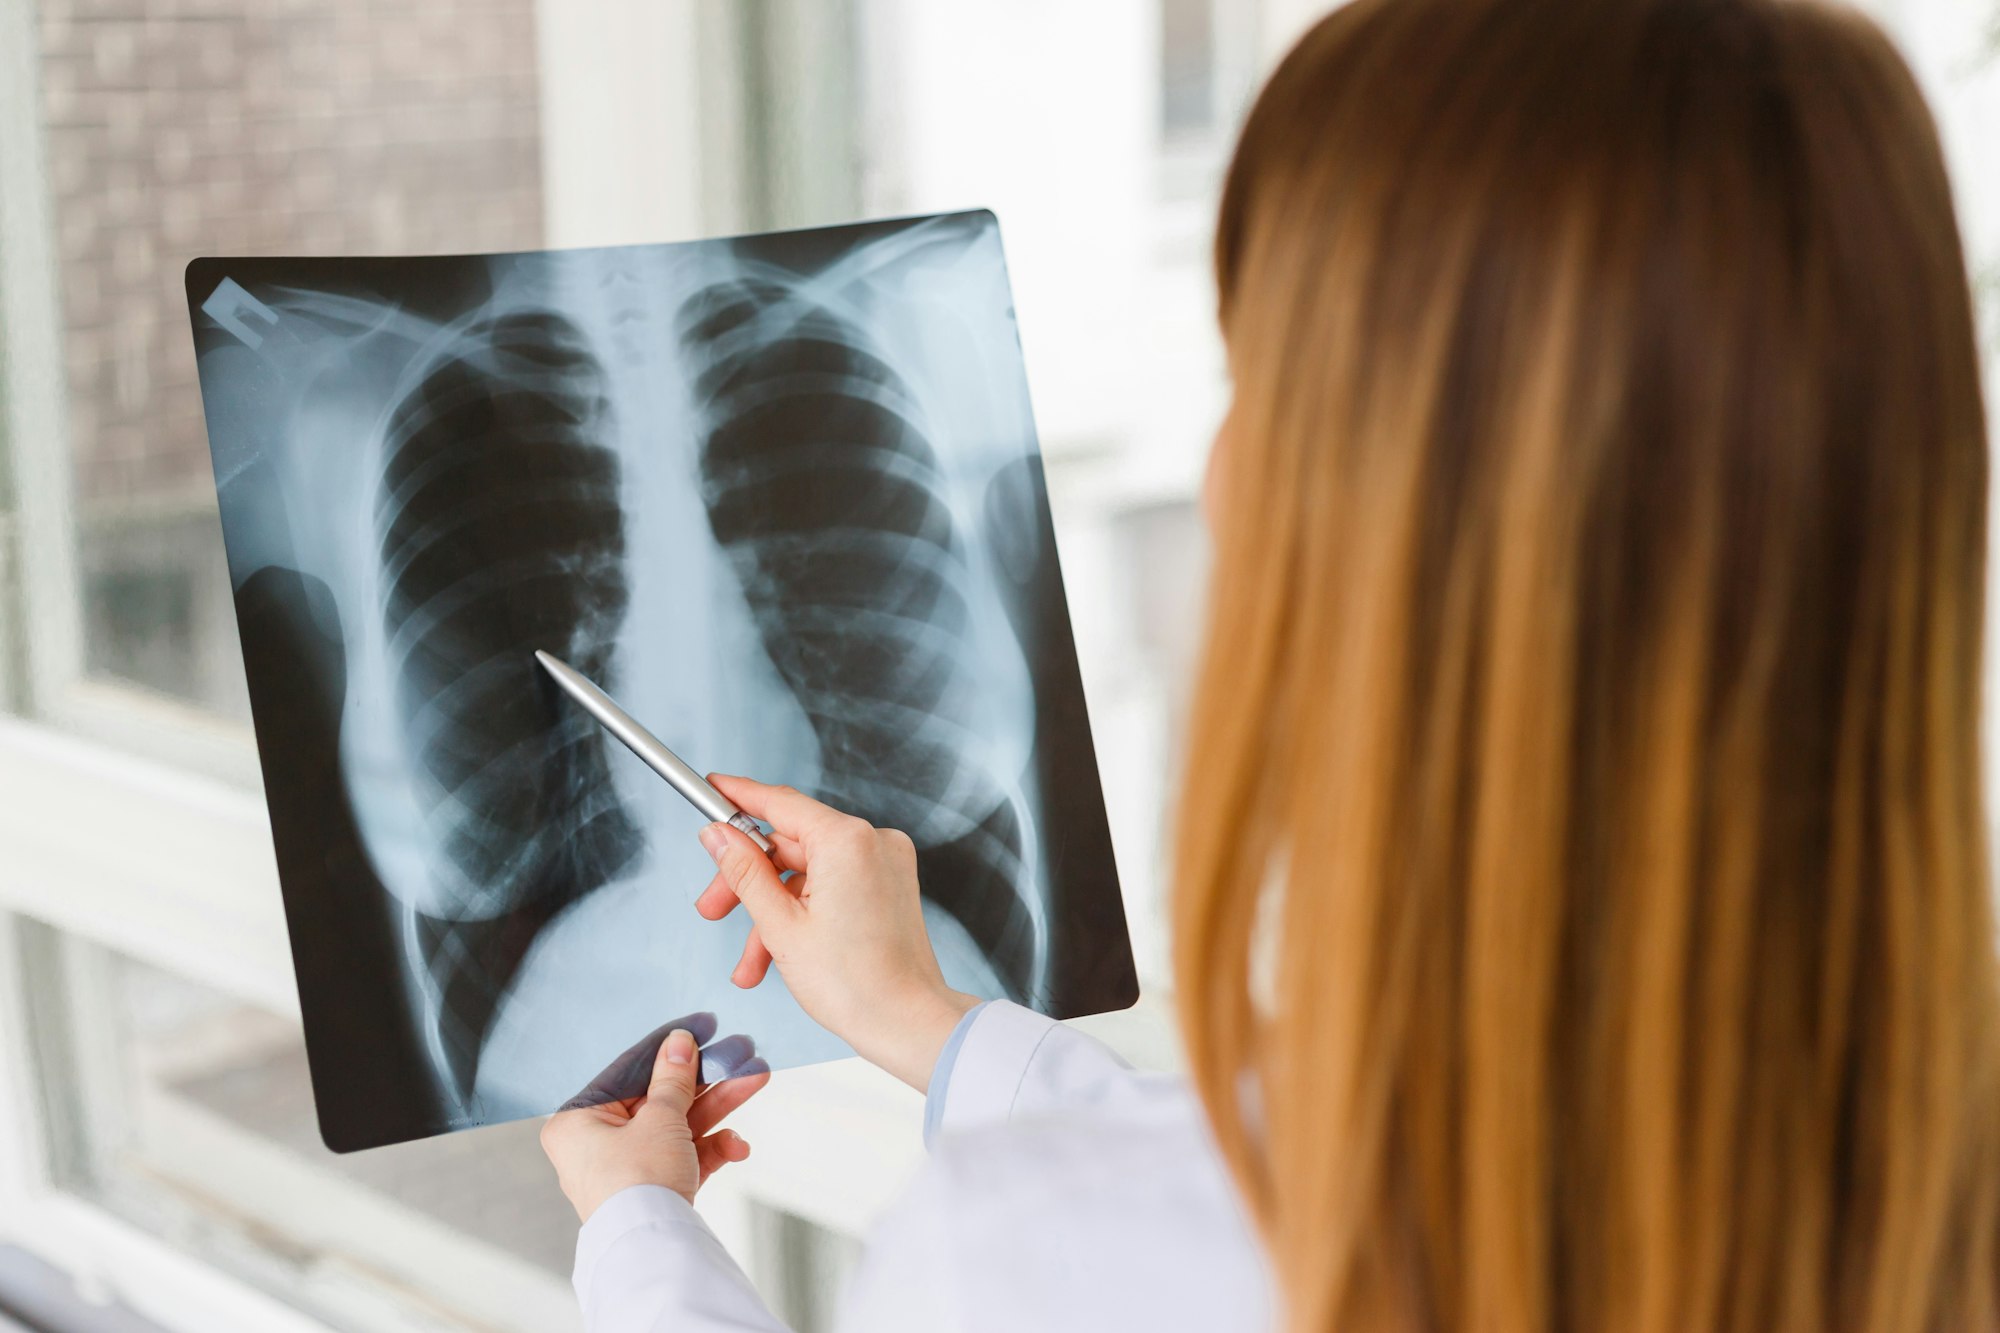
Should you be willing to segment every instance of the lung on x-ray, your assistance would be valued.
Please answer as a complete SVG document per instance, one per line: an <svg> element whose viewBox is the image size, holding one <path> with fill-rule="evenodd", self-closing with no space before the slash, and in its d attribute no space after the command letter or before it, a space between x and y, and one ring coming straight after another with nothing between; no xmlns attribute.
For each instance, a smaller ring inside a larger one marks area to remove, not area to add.
<svg viewBox="0 0 2000 1333"><path fill-rule="evenodd" d="M531 654L543 648L579 667L696 766L788 783L916 841L927 925L952 984L1064 1017L1129 1005L1136 987L997 226L978 212L684 244L457 257L200 259L186 273L200 380L322 1133L340 1151L548 1112L579 1097L625 1095L668 1025L696 1030L708 1078L847 1054L798 1010L777 973L747 992L727 980L750 923L703 921L691 906L713 872L696 839L701 818L545 679Z"/></svg>

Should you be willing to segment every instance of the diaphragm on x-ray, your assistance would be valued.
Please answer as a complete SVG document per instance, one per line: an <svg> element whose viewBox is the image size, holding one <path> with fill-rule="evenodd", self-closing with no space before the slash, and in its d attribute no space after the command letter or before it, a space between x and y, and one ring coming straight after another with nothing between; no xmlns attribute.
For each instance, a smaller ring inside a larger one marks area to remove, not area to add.
<svg viewBox="0 0 2000 1333"><path fill-rule="evenodd" d="M777 973L747 992L727 980L750 923L702 921L691 905L714 871L696 840L701 818L544 678L531 654L543 648L579 667L695 765L790 784L916 841L928 928L952 984L1064 1017L1128 1005L1137 993L997 228L984 212L683 244L465 257L201 259L188 268L188 291L224 530L323 1137L341 1151L548 1112L643 1074L666 1023L692 1026L704 1042L705 1077L846 1054L793 1004Z"/></svg>

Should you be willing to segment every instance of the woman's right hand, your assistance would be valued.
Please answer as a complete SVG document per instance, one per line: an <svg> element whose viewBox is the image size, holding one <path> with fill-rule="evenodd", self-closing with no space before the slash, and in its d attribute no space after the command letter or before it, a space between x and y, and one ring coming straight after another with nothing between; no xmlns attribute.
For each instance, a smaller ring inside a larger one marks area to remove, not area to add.
<svg viewBox="0 0 2000 1333"><path fill-rule="evenodd" d="M719 822L703 829L700 840L717 863L719 873L695 903L703 917L720 921L741 902L755 925L731 979L740 987L756 986L774 961L788 988L809 1016L853 1046L857 1053L922 1092L950 1031L978 999L946 985L927 934L919 896L914 845L901 831L879 829L783 786L767 786L742 777L711 775L709 781L743 810L771 825L773 853L767 858L740 830ZM797 872L788 882L780 879L780 870Z"/></svg>

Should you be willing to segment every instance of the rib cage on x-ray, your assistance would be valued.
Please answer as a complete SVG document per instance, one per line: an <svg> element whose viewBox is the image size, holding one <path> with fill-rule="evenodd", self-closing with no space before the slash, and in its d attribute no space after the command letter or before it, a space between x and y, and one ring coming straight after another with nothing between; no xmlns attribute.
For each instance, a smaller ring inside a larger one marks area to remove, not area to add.
<svg viewBox="0 0 2000 1333"><path fill-rule="evenodd" d="M581 334L559 315L523 311L443 331L444 342L388 417L376 510L383 628L421 812L432 848L430 901L443 909L412 922L436 1038L460 1096L470 1091L483 1038L530 943L559 909L611 880L643 847L610 779L601 731L577 709L553 708L530 652L546 646L598 680L609 680L613 645L627 602L618 457L606 443L610 407L603 373Z"/></svg>
<svg viewBox="0 0 2000 1333"><path fill-rule="evenodd" d="M478 256L208 259L190 264L187 285L221 513L321 1131L342 1152L549 1111L575 1098L670 1019L715 1034L703 1061L732 1048L781 1068L841 1054L773 978L746 991L727 982L749 921L703 922L689 905L712 874L693 815L540 675L531 650L551 650L603 684L692 762L791 783L913 838L940 966L951 985L1067 1017L1130 1004L1136 985L1049 516L998 223L974 212L680 244Z"/></svg>
<svg viewBox="0 0 2000 1333"><path fill-rule="evenodd" d="M819 740L823 799L909 833L924 856L924 892L959 919L1016 999L1037 993L1046 956L1046 932L1032 906L1036 878L1024 846L1029 830L1016 774L994 772L978 742L979 684L967 668L972 572L957 534L938 459L910 385L808 279L773 271L715 284L690 297L679 317L701 422L700 466L711 528L736 569L767 654L797 698Z"/></svg>

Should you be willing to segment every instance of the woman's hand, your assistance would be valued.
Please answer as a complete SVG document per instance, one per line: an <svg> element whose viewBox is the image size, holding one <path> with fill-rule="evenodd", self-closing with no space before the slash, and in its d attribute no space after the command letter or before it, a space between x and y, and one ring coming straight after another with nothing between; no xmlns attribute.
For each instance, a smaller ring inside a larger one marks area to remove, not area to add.
<svg viewBox="0 0 2000 1333"><path fill-rule="evenodd" d="M699 1056L693 1034L677 1027L660 1045L646 1092L640 1097L561 1111L544 1123L540 1142L558 1174L559 1185L583 1222L607 1199L631 1185L662 1185L692 1202L700 1185L725 1163L744 1160L749 1154L749 1144L732 1130L716 1130L717 1124L769 1081L768 1071L727 1080L698 1091Z"/></svg>
<svg viewBox="0 0 2000 1333"><path fill-rule="evenodd" d="M711 775L709 781L745 811L772 826L773 855L767 858L741 831L720 822L705 827L700 838L720 869L696 903L698 912L712 920L722 919L741 901L755 925L732 979L740 987L756 986L775 961L788 988L809 1016L848 1042L863 1057L923 1092L938 1055L956 1023L979 1000L946 986L924 926L913 843L900 831L881 830L785 787L768 786L740 777ZM781 881L780 869L797 873Z"/></svg>

